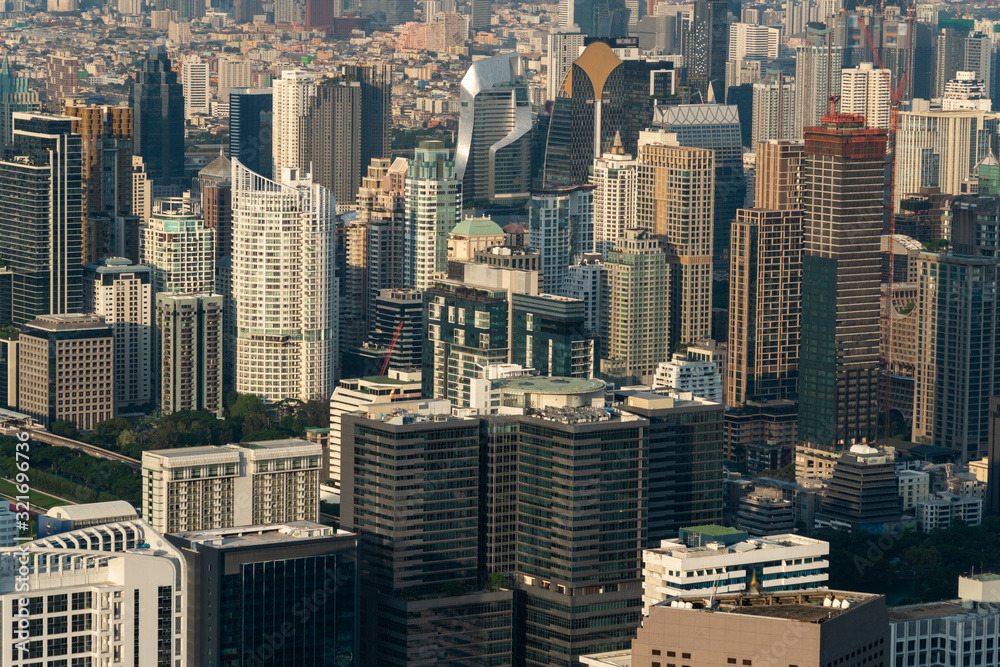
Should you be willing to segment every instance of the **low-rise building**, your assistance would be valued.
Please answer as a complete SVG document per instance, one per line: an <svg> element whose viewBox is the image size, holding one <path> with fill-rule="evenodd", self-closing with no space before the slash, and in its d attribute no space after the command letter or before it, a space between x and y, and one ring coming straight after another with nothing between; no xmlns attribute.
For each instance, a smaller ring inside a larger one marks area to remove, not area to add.
<svg viewBox="0 0 1000 667"><path fill-rule="evenodd" d="M901 503L901 510L906 511L912 510L917 503L928 499L930 492L930 475L926 472L914 470L901 470L897 472L898 482L898 492Z"/></svg>
<svg viewBox="0 0 1000 667"><path fill-rule="evenodd" d="M674 354L671 360L659 363L653 379L653 390L668 388L682 392L690 392L697 396L703 397L715 402L722 402L722 380L718 365L714 362L694 359L685 354Z"/></svg>
<svg viewBox="0 0 1000 667"><path fill-rule="evenodd" d="M944 492L938 492L932 497L916 503L915 510L918 528L925 533L949 528L959 521L969 526L977 526L981 524L983 511L983 499L974 497L966 497Z"/></svg>
<svg viewBox="0 0 1000 667"><path fill-rule="evenodd" d="M113 501L75 505L65 505L52 508L46 514L38 516L38 522L37 535L39 539L75 530L113 523L119 523L138 519L138 513L130 503L121 500Z"/></svg>
<svg viewBox="0 0 1000 667"><path fill-rule="evenodd" d="M788 532L794 529L795 523L795 514L792 501L783 497L783 493L777 489L761 487L741 499L739 505L737 516L737 524L743 529L758 535L774 535Z"/></svg>

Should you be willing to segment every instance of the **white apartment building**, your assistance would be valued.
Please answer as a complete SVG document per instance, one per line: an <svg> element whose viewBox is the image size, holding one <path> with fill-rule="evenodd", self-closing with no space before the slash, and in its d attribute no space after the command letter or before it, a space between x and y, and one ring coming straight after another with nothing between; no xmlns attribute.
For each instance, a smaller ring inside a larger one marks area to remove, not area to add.
<svg viewBox="0 0 1000 667"><path fill-rule="evenodd" d="M796 83L792 79L779 76L771 80L753 84L753 111L751 137L751 144L755 150L759 143L771 140L792 139L795 133L796 113Z"/></svg>
<svg viewBox="0 0 1000 667"><path fill-rule="evenodd" d="M210 112L210 100L211 96L209 64L197 58L186 59L182 64L182 81L186 120L198 115L208 116Z"/></svg>
<svg viewBox="0 0 1000 667"><path fill-rule="evenodd" d="M85 265L83 283L84 311L101 316L111 327L114 337L115 363L115 403L119 411L147 403L152 400L153 357L152 312L153 307L152 272L146 265L134 265L127 258L108 258L95 265Z"/></svg>
<svg viewBox="0 0 1000 667"><path fill-rule="evenodd" d="M338 356L338 284L335 272L335 205L333 193L296 169L284 169L278 182L266 179L234 160L232 194L233 234L232 295L236 305L236 391L252 393L276 402L289 397L305 401L317 396L330 396L335 386Z"/></svg>
<svg viewBox="0 0 1000 667"><path fill-rule="evenodd" d="M17 516L15 512L9 510L9 503L4 502L0 509L0 547L11 547L17 545L20 534L17 524Z"/></svg>
<svg viewBox="0 0 1000 667"><path fill-rule="evenodd" d="M760 25L753 25L746 23L731 23L730 27L728 52L730 60L753 60L766 62L778 58L781 39L781 31L777 28Z"/></svg>
<svg viewBox="0 0 1000 667"><path fill-rule="evenodd" d="M419 399L421 395L421 372L390 369L387 376L378 376L350 379L342 379L330 398L330 427L327 457L329 462L327 469L329 484L339 492L341 476L341 417L366 405Z"/></svg>
<svg viewBox="0 0 1000 667"><path fill-rule="evenodd" d="M140 237L140 254L143 263L151 268L153 273L153 293L167 292L188 293L214 292L214 254L215 230L206 227L197 202L188 198L172 197L154 200L151 213Z"/></svg>
<svg viewBox="0 0 1000 667"><path fill-rule="evenodd" d="M717 541L698 547L692 547L679 540L664 540L659 548L643 550L643 610L646 615L650 607L676 596L702 596L713 593L721 595L751 591L754 584L762 594L823 587L828 578L829 543L795 534L782 534L763 538L750 538L727 546Z"/></svg>
<svg viewBox="0 0 1000 667"><path fill-rule="evenodd" d="M608 299L607 289L608 285L607 268L604 263L602 257L594 253L584 253L575 257L572 265L568 267L564 291L564 295L583 301L585 305L585 328L588 332L597 333L601 331Z"/></svg>
<svg viewBox="0 0 1000 667"><path fill-rule="evenodd" d="M945 492L938 492L932 497L916 503L915 510L918 528L924 532L931 532L952 527L959 520L969 526L977 526L981 524L983 512L983 498L971 497L965 497Z"/></svg>
<svg viewBox="0 0 1000 667"><path fill-rule="evenodd" d="M299 168L299 148L301 120L308 107L309 102L316 92L317 73L296 69L281 71L281 77L272 81L273 95L273 124L272 153L275 175L281 175L284 168Z"/></svg>
<svg viewBox="0 0 1000 667"><path fill-rule="evenodd" d="M320 445L296 438L243 444L148 451L142 455L143 515L158 532L171 533L293 521L317 521L322 450Z"/></svg>
<svg viewBox="0 0 1000 667"><path fill-rule="evenodd" d="M930 494L930 475L926 472L914 470L901 470L897 472L898 482L898 491L901 502L902 511L909 511L915 508L917 503L927 500Z"/></svg>
<svg viewBox="0 0 1000 667"><path fill-rule="evenodd" d="M557 191L542 191L531 194L530 205L529 247L540 251L540 268L545 292L558 295L565 293L569 267L577 254L594 252L594 225L593 190L589 185Z"/></svg>
<svg viewBox="0 0 1000 667"><path fill-rule="evenodd" d="M659 363L653 378L653 390L669 388L681 392L690 392L695 395L718 403L722 401L722 378L718 364L714 362L690 358L685 354L674 354L671 360Z"/></svg>
<svg viewBox="0 0 1000 667"><path fill-rule="evenodd" d="M630 155L625 153L621 141L620 135L616 134L615 140L611 151L595 159L589 183L594 186L593 195L593 218L594 250L606 258L607 253L624 234L624 230L637 226L637 161Z"/></svg>
<svg viewBox="0 0 1000 667"><path fill-rule="evenodd" d="M0 620L7 629L17 626L22 599L30 616L25 653L15 650L12 633L4 632L0 647L4 652L3 665L13 667L80 665L166 665L184 667L190 664L187 653L187 625L183 616L186 592L182 590L185 567L181 553L153 531L146 522L139 520L87 528L29 543L30 558L23 562L20 548L0 548Z"/></svg>
<svg viewBox="0 0 1000 667"><path fill-rule="evenodd" d="M561 90L574 61L578 58L584 46L585 35L579 32L570 32L566 30L553 30L548 34L547 73L547 100L555 100Z"/></svg>
<svg viewBox="0 0 1000 667"><path fill-rule="evenodd" d="M220 59L218 63L218 101L221 108L229 109L230 88L253 88L251 61L247 60Z"/></svg>
<svg viewBox="0 0 1000 667"><path fill-rule="evenodd" d="M462 181L457 178L455 162L441 141L422 141L408 164L405 185L404 260L404 286L423 291L428 289L435 280L446 273L448 236L460 220L463 198Z"/></svg>
<svg viewBox="0 0 1000 667"><path fill-rule="evenodd" d="M941 100L941 111L951 111L968 109L988 112L992 110L992 101L986 92L986 83L978 79L976 72L964 71L957 71L955 79L945 83L944 93Z"/></svg>
<svg viewBox="0 0 1000 667"><path fill-rule="evenodd" d="M874 68L873 63L860 63L857 67L841 70L841 97L839 109L840 113L848 113L866 116L866 127L888 129L890 124L891 102L891 71Z"/></svg>

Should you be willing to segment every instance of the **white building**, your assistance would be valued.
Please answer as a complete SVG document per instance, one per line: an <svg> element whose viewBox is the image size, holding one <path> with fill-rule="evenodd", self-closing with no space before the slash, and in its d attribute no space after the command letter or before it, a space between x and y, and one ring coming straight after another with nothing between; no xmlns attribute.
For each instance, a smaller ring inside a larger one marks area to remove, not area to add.
<svg viewBox="0 0 1000 667"><path fill-rule="evenodd" d="M17 517L16 513L10 510L8 501L4 500L0 506L0 548L5 547L11 547L18 544L18 538L21 534L17 524Z"/></svg>
<svg viewBox="0 0 1000 667"><path fill-rule="evenodd" d="M439 141L424 141L415 151L413 159L409 160L405 184L404 263L404 286L423 291L428 289L436 279L446 274L448 236L460 220L462 205L462 182L457 178L454 159L450 159L450 152Z"/></svg>
<svg viewBox="0 0 1000 667"><path fill-rule="evenodd" d="M540 251L540 264L544 289L548 294L565 295L568 269L577 254L594 252L594 235L593 194L590 185L560 190L539 191L532 194L530 202L529 246Z"/></svg>
<svg viewBox="0 0 1000 667"><path fill-rule="evenodd" d="M792 136L787 138L800 139L803 135L803 128L817 126L821 117L829 113L829 96L840 93L843 47L834 44L833 28L822 30L807 28L807 36L804 44L797 47L795 61L795 128Z"/></svg>
<svg viewBox="0 0 1000 667"><path fill-rule="evenodd" d="M917 503L927 500L930 494L930 475L926 472L914 470L901 470L897 472L898 482L898 491L901 502L902 511L908 511L914 509Z"/></svg>
<svg viewBox="0 0 1000 667"><path fill-rule="evenodd" d="M259 395L275 402L289 397L306 401L317 396L330 396L335 385L338 357L338 284L335 272L335 205L332 193L295 169L283 169L280 183L266 179L234 160L232 193L233 239L232 291L236 306L236 391Z"/></svg>
<svg viewBox="0 0 1000 667"><path fill-rule="evenodd" d="M419 399L421 395L421 372L389 370L387 376L376 376L341 380L330 399L330 427L327 457L328 461L326 478L339 494L341 477L341 417L366 405Z"/></svg>
<svg viewBox="0 0 1000 667"><path fill-rule="evenodd" d="M891 102L891 94L890 90L891 72L887 70L874 68L873 63L860 63L857 67L841 70L841 98L839 108L839 112L863 115L866 119L866 127L888 129L890 124Z"/></svg>
<svg viewBox="0 0 1000 667"><path fill-rule="evenodd" d="M151 214L140 238L140 255L144 264L150 267L153 273L153 293L167 292L188 293L214 292L214 254L215 230L206 227L197 202L191 199L175 197L154 200Z"/></svg>
<svg viewBox="0 0 1000 667"><path fill-rule="evenodd" d="M625 153L621 141L620 134L616 134L612 150L595 159L589 183L594 186L593 195L593 218L594 250L606 258L608 252L624 234L625 229L636 227L637 207L636 195L637 189L637 161L630 155Z"/></svg>
<svg viewBox="0 0 1000 667"><path fill-rule="evenodd" d="M583 301L585 305L585 329L591 333L597 333L601 331L608 300L608 284L607 269L601 257L596 253L585 253L575 257L573 263L568 267L564 291L564 295Z"/></svg>
<svg viewBox="0 0 1000 667"><path fill-rule="evenodd" d="M565 24L563 30L554 30L548 33L548 54L547 54L547 100L555 100L562 88L567 74L568 74L574 61L578 58L584 46L585 35L577 31L570 31L565 29L565 25L572 25L572 19L569 24ZM571 9L573 4L572 1L568 2Z"/></svg>
<svg viewBox="0 0 1000 667"><path fill-rule="evenodd" d="M730 60L743 60L770 61L778 58L781 38L781 31L777 28L759 25L753 25L746 23L730 23L728 55Z"/></svg>
<svg viewBox="0 0 1000 667"><path fill-rule="evenodd" d="M918 528L925 533L950 528L956 521L960 521L969 526L977 526L981 524L983 511L983 498L969 497L964 497L945 492L937 492L933 497L916 503L915 510Z"/></svg>
<svg viewBox="0 0 1000 667"><path fill-rule="evenodd" d="M218 63L218 98L219 104L222 108L229 109L230 88L253 88L251 61L247 60L220 59Z"/></svg>
<svg viewBox="0 0 1000 667"><path fill-rule="evenodd" d="M182 64L182 81L185 110L185 118L190 119L197 115L207 116L210 112L210 96L211 98L209 64L197 58L186 59Z"/></svg>
<svg viewBox="0 0 1000 667"><path fill-rule="evenodd" d="M13 667L71 665L150 665L167 664L173 667L186 667L189 662L183 583L186 568L181 553L141 519L75 531L29 543L30 558L23 558L20 548L0 548L0 622L8 629L17 627L22 601L30 619L25 653L17 654L10 641L18 636L5 631L0 647L4 652L3 664Z"/></svg>
<svg viewBox="0 0 1000 667"><path fill-rule="evenodd" d="M659 363L653 379L653 390L670 388L682 392L690 392L695 395L716 402L722 402L722 379L718 365L714 362L690 359L687 354L674 354L671 360Z"/></svg>
<svg viewBox="0 0 1000 667"><path fill-rule="evenodd" d="M299 147L302 118L308 107L310 99L315 96L317 74L306 70L286 70L281 73L281 77L272 81L273 93L273 118L272 154L274 167L273 172L276 176L282 174L282 168L299 168Z"/></svg>
<svg viewBox="0 0 1000 667"><path fill-rule="evenodd" d="M751 146L755 149L759 143L771 140L793 139L795 131L795 82L782 76L778 76L771 80L753 84L753 112L751 136Z"/></svg>
<svg viewBox="0 0 1000 667"><path fill-rule="evenodd" d="M153 371L152 301L152 273L149 267L142 265L133 265L130 260L123 258L108 258L95 265L85 265L83 282L84 312L100 315L111 328L114 336L116 409L120 411L150 402L152 398Z"/></svg>
<svg viewBox="0 0 1000 667"><path fill-rule="evenodd" d="M317 521L322 450L320 445L299 439L285 439L241 445L209 446L142 452L143 517L160 533L170 533L294 521Z"/></svg>
<svg viewBox="0 0 1000 667"><path fill-rule="evenodd" d="M762 593L820 588L828 581L828 567L829 543L795 534L781 534L763 538L748 538L735 543L712 542L702 546L691 546L680 540L664 540L660 547L643 551L643 610L646 615L650 607L675 596L722 595L749 591L755 580ZM726 531L735 535L739 531Z"/></svg>
<svg viewBox="0 0 1000 667"><path fill-rule="evenodd" d="M976 78L976 73L967 71L957 71L956 79L946 82L944 93L941 100L941 111L951 111L969 109L990 112L992 108L992 101L987 94L985 82Z"/></svg>

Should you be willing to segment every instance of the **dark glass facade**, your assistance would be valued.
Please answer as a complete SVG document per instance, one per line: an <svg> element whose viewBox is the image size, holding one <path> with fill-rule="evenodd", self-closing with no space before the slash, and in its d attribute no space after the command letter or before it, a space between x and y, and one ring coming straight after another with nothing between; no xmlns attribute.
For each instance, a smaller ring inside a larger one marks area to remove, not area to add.
<svg viewBox="0 0 1000 667"><path fill-rule="evenodd" d="M184 176L184 100L182 86L164 49L153 46L147 53L130 93L130 105L134 111L134 153L143 158L149 178L157 182L180 183Z"/></svg>
<svg viewBox="0 0 1000 667"><path fill-rule="evenodd" d="M587 335L585 328L585 305L583 301L546 295L535 296L515 294L512 299L513 309L513 328L511 334L511 362L536 369L542 376L593 378L598 347L596 337Z"/></svg>
<svg viewBox="0 0 1000 667"><path fill-rule="evenodd" d="M230 159L236 160L259 175L271 180L273 171L272 144L272 118L273 92L269 89L230 88L230 114L229 123Z"/></svg>

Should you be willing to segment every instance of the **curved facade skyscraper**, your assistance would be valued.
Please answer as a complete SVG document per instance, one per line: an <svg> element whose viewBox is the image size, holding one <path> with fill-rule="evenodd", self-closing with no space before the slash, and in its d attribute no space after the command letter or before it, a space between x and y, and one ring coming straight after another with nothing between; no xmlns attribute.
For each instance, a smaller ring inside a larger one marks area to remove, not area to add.
<svg viewBox="0 0 1000 667"><path fill-rule="evenodd" d="M306 400L319 396L328 397L334 389L337 372L338 330L338 291L335 273L335 200L330 190L312 182L311 177L295 169L284 168L280 183L263 177L233 160L233 253L232 288L236 317L236 390L276 401L288 398Z"/></svg>
<svg viewBox="0 0 1000 667"><path fill-rule="evenodd" d="M457 177L462 180L465 201L525 200L529 195L531 175L531 108L524 73L524 62L518 54L504 54L473 63L461 82L461 106L455 165Z"/></svg>

